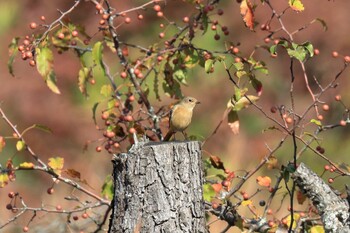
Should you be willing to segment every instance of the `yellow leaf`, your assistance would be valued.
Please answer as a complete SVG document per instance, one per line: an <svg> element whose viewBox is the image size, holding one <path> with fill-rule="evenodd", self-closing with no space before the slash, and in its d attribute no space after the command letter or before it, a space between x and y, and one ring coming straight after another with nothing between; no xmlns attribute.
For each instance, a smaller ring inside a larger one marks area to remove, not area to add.
<svg viewBox="0 0 350 233"><path fill-rule="evenodd" d="M296 228L296 224L298 220L299 222L300 216L300 215L296 213L294 213L293 216L294 216L293 221L294 219L292 227L293 229ZM291 223L291 215L290 215L286 218L287 222L287 226L289 227Z"/></svg>
<svg viewBox="0 0 350 233"><path fill-rule="evenodd" d="M0 188L2 188L6 185L8 184L9 179L7 174L5 173L0 173Z"/></svg>
<svg viewBox="0 0 350 233"><path fill-rule="evenodd" d="M278 161L276 157L271 156L270 158L269 156L269 158L266 164L267 164L267 168L270 169L280 168L279 167Z"/></svg>
<svg viewBox="0 0 350 233"><path fill-rule="evenodd" d="M267 176L263 176L262 178L262 176L258 176L256 180L257 182L260 186L269 187L271 184L271 178Z"/></svg>
<svg viewBox="0 0 350 233"><path fill-rule="evenodd" d="M247 206L252 204L252 201L250 200L244 200L246 201L242 201L241 205L242 203L242 206Z"/></svg>
<svg viewBox="0 0 350 233"><path fill-rule="evenodd" d="M25 144L22 140L18 140L20 141L17 141L16 146L17 151L21 151L25 148Z"/></svg>
<svg viewBox="0 0 350 233"><path fill-rule="evenodd" d="M255 29L254 28L254 14L251 2L249 1L251 0L243 0L241 3L240 8L240 12L242 16L246 26L251 30Z"/></svg>
<svg viewBox="0 0 350 233"><path fill-rule="evenodd" d="M64 162L64 158L58 157L54 157L56 158L49 158L49 162L48 164L55 172L56 173L60 175L61 174L61 170L63 169Z"/></svg>
<svg viewBox="0 0 350 233"><path fill-rule="evenodd" d="M304 6L300 0L289 0L289 4L291 8L295 11L300 12L304 10Z"/></svg>
<svg viewBox="0 0 350 233"><path fill-rule="evenodd" d="M324 226L319 226L321 225L317 226L314 226L310 228L309 232L312 233L324 233L325 231L323 227Z"/></svg>
<svg viewBox="0 0 350 233"><path fill-rule="evenodd" d="M34 164L30 162L24 162L20 164L19 167L21 169L33 169L34 168Z"/></svg>

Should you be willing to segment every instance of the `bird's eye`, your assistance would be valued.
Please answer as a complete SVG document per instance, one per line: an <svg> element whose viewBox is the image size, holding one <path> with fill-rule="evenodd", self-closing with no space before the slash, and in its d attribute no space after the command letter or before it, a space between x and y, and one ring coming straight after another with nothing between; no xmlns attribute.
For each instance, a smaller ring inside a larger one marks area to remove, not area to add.
<svg viewBox="0 0 350 233"><path fill-rule="evenodd" d="M193 102L193 99L189 99L189 102Z"/></svg>

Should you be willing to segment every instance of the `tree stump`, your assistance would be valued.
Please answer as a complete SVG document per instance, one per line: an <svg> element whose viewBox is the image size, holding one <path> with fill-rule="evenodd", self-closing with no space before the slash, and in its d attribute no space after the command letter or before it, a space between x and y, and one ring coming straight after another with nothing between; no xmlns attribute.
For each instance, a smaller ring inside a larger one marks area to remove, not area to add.
<svg viewBox="0 0 350 233"><path fill-rule="evenodd" d="M188 141L186 142L169 142L147 143L139 143L133 146L128 153L123 153L116 155L113 161L114 169L113 173L114 177L114 185L115 191L109 228L109 232L127 233L148 232L167 232L171 233L186 232L196 233L197 232L207 232L205 224L205 217L202 186L203 184L203 174L200 143L195 141Z"/></svg>

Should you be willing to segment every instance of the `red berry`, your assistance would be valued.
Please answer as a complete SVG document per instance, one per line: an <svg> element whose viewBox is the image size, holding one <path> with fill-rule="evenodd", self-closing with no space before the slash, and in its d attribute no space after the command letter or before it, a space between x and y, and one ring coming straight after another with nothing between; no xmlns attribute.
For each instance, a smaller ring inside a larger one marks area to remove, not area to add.
<svg viewBox="0 0 350 233"><path fill-rule="evenodd" d="M336 95L335 98L336 101L340 101L341 99L341 95Z"/></svg>
<svg viewBox="0 0 350 233"><path fill-rule="evenodd" d="M133 121L133 117L130 115L128 115L124 117L125 122L126 121L131 122Z"/></svg>
<svg viewBox="0 0 350 233"><path fill-rule="evenodd" d="M107 20L108 19L110 15L108 14L103 14L102 17L102 19Z"/></svg>
<svg viewBox="0 0 350 233"><path fill-rule="evenodd" d="M87 213L83 213L82 216L82 218L87 219L88 218L88 214Z"/></svg>
<svg viewBox="0 0 350 233"><path fill-rule="evenodd" d="M126 17L124 21L126 24L132 23L131 22L131 18L130 17Z"/></svg>
<svg viewBox="0 0 350 233"><path fill-rule="evenodd" d="M47 191L48 194L50 195L54 193L54 189L52 188L48 188Z"/></svg>
<svg viewBox="0 0 350 233"><path fill-rule="evenodd" d="M117 142L116 141L113 145L115 148L119 148L120 146L121 145Z"/></svg>
<svg viewBox="0 0 350 233"><path fill-rule="evenodd" d="M232 49L233 54L234 53L235 54L239 53L239 48L235 47Z"/></svg>
<svg viewBox="0 0 350 233"><path fill-rule="evenodd" d="M338 123L342 126L346 126L347 122L344 120L342 120Z"/></svg>
<svg viewBox="0 0 350 233"><path fill-rule="evenodd" d="M80 218L76 215L74 215L73 218L74 221L76 221Z"/></svg>
<svg viewBox="0 0 350 233"><path fill-rule="evenodd" d="M61 211L62 210L62 206L61 205L57 205L56 208L57 211Z"/></svg>
<svg viewBox="0 0 350 233"><path fill-rule="evenodd" d="M268 37L267 36L264 40L265 43L270 43L271 41L272 40Z"/></svg>
<svg viewBox="0 0 350 233"><path fill-rule="evenodd" d="M108 138L112 138L115 137L116 133L115 135L115 132L111 131L107 131L106 135Z"/></svg>
<svg viewBox="0 0 350 233"><path fill-rule="evenodd" d="M325 165L324 168L324 170L328 170L326 171L330 170L330 166L329 165Z"/></svg>
<svg viewBox="0 0 350 233"><path fill-rule="evenodd" d="M348 63L350 62L350 56L344 56L344 60L347 64Z"/></svg>
<svg viewBox="0 0 350 233"><path fill-rule="evenodd" d="M161 10L161 6L157 4L155 5L154 5L153 9L158 12Z"/></svg>
<svg viewBox="0 0 350 233"><path fill-rule="evenodd" d="M219 40L220 39L220 35L216 34L214 37L215 40Z"/></svg>
<svg viewBox="0 0 350 233"><path fill-rule="evenodd" d="M96 80L92 78L92 79L89 80L90 84L93 85L96 83Z"/></svg>
<svg viewBox="0 0 350 233"><path fill-rule="evenodd" d="M165 34L166 33L163 32L159 33L159 38L164 38Z"/></svg>
<svg viewBox="0 0 350 233"><path fill-rule="evenodd" d="M30 66L34 67L36 64L35 60L30 60L29 63Z"/></svg>
<svg viewBox="0 0 350 233"><path fill-rule="evenodd" d="M158 17L163 17L164 15L162 11L158 11L157 14Z"/></svg>
<svg viewBox="0 0 350 233"><path fill-rule="evenodd" d="M102 6L100 4L96 4L96 6L95 6L97 10L102 10Z"/></svg>
<svg viewBox="0 0 350 233"><path fill-rule="evenodd" d="M329 109L329 105L325 104L322 106L322 108L324 111L328 111Z"/></svg>
<svg viewBox="0 0 350 233"><path fill-rule="evenodd" d="M334 51L332 53L332 57L337 58L339 56L338 52Z"/></svg>
<svg viewBox="0 0 350 233"><path fill-rule="evenodd" d="M31 43L30 42L28 39L25 39L23 42L24 45L27 46Z"/></svg>
<svg viewBox="0 0 350 233"><path fill-rule="evenodd" d="M121 78L125 79L127 77L127 73L125 72L121 72L120 77L121 75Z"/></svg>
<svg viewBox="0 0 350 233"><path fill-rule="evenodd" d="M275 223L273 220L269 220L268 222L268 226L271 227L273 227Z"/></svg>
<svg viewBox="0 0 350 233"><path fill-rule="evenodd" d="M286 119L286 123L290 124L293 123L293 119L291 117L287 117Z"/></svg>
<svg viewBox="0 0 350 233"><path fill-rule="evenodd" d="M157 59L158 62L160 62L164 59L163 58L162 56L158 56Z"/></svg>
<svg viewBox="0 0 350 233"><path fill-rule="evenodd" d="M324 119L323 115L319 114L317 117L318 120L322 121Z"/></svg>
<svg viewBox="0 0 350 233"><path fill-rule="evenodd" d="M104 25L106 21L103 19L102 18L99 22L100 25Z"/></svg>
<svg viewBox="0 0 350 233"><path fill-rule="evenodd" d="M102 151L102 147L101 146L97 146L96 149L97 152L101 152Z"/></svg>
<svg viewBox="0 0 350 233"><path fill-rule="evenodd" d="M26 227L23 227L23 232L28 232L29 231L29 227L28 226L24 226Z"/></svg>
<svg viewBox="0 0 350 233"><path fill-rule="evenodd" d="M320 53L319 49L314 49L314 53L315 55L319 55Z"/></svg>
<svg viewBox="0 0 350 233"><path fill-rule="evenodd" d="M212 25L211 28L212 30L216 30L217 28L217 26L216 25Z"/></svg>
<svg viewBox="0 0 350 233"><path fill-rule="evenodd" d="M73 30L72 32L72 36L75 37L77 37L79 33L77 32L79 31Z"/></svg>
<svg viewBox="0 0 350 233"><path fill-rule="evenodd" d="M141 72L140 70L136 68L135 70L134 68L134 74L137 75Z"/></svg>
<svg viewBox="0 0 350 233"><path fill-rule="evenodd" d="M141 20L145 17L141 14L139 14L138 17L139 20Z"/></svg>
<svg viewBox="0 0 350 233"><path fill-rule="evenodd" d="M225 12L221 9L218 9L217 13L219 14L217 15L223 15L224 13Z"/></svg>
<svg viewBox="0 0 350 233"><path fill-rule="evenodd" d="M128 98L129 101L131 102L135 101L135 96L134 95L130 95Z"/></svg>
<svg viewBox="0 0 350 233"><path fill-rule="evenodd" d="M243 197L244 200L248 200L249 198L249 196L246 192L245 194L244 192Z"/></svg>
<svg viewBox="0 0 350 233"><path fill-rule="evenodd" d="M334 179L333 178L329 178L328 181L329 183L333 183L334 181Z"/></svg>
<svg viewBox="0 0 350 233"><path fill-rule="evenodd" d="M44 21L46 20L45 16L41 16L40 18L43 22Z"/></svg>
<svg viewBox="0 0 350 233"><path fill-rule="evenodd" d="M186 23L190 22L189 21L189 16L188 18L187 16L183 18L183 22Z"/></svg>
<svg viewBox="0 0 350 233"><path fill-rule="evenodd" d="M58 34L58 38L60 39L64 39L65 37L64 32L63 34L62 32Z"/></svg>
<svg viewBox="0 0 350 233"><path fill-rule="evenodd" d="M136 133L136 129L132 127L127 131L131 134L132 134Z"/></svg>
<svg viewBox="0 0 350 233"><path fill-rule="evenodd" d="M8 197L11 198L15 197L15 193L11 191L11 192L8 193Z"/></svg>
<svg viewBox="0 0 350 233"><path fill-rule="evenodd" d="M222 186L227 187L229 187L230 183L229 181L225 180L223 181L222 182Z"/></svg>
<svg viewBox="0 0 350 233"><path fill-rule="evenodd" d="M236 64L237 63L241 62L241 58L237 57L235 59Z"/></svg>
<svg viewBox="0 0 350 233"><path fill-rule="evenodd" d="M9 203L9 204L6 205L6 209L9 210L10 210L14 207L11 206L13 205Z"/></svg>
<svg viewBox="0 0 350 233"><path fill-rule="evenodd" d="M27 58L32 58L33 56L32 52L31 51L27 51L25 54Z"/></svg>
<svg viewBox="0 0 350 233"><path fill-rule="evenodd" d="M29 23L31 24L29 25L31 29L36 29L37 28L37 24L35 22L31 22L33 23Z"/></svg>

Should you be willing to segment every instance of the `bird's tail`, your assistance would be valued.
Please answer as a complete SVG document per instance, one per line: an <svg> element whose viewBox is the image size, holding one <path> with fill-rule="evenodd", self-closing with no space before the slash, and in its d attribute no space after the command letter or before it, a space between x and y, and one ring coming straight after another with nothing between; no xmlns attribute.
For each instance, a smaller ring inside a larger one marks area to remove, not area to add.
<svg viewBox="0 0 350 233"><path fill-rule="evenodd" d="M164 138L163 141L169 141L174 134L174 133L176 133L171 130L169 130L169 131Z"/></svg>

